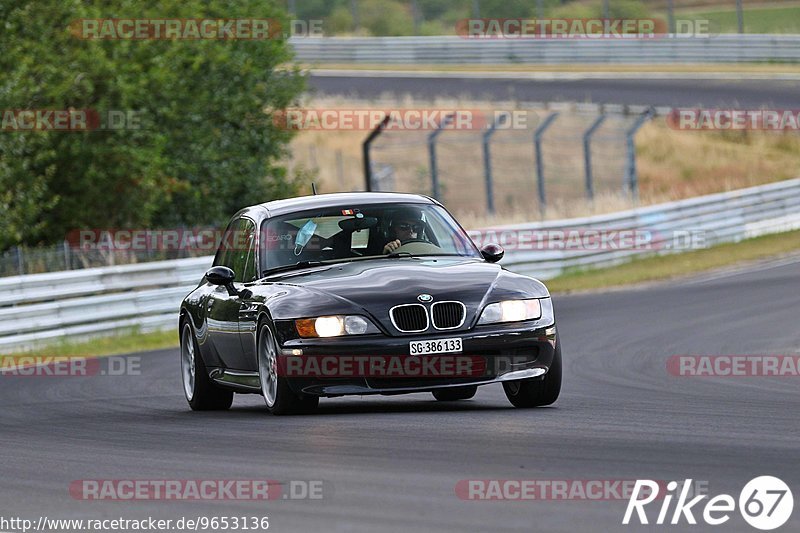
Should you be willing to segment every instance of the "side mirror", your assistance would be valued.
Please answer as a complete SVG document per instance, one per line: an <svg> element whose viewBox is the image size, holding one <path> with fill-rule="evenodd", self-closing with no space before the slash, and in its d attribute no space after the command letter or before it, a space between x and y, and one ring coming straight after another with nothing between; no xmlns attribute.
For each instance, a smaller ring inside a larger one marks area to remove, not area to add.
<svg viewBox="0 0 800 533"><path fill-rule="evenodd" d="M233 271L229 268L224 266L215 266L208 270L205 275L208 282L215 285L227 286L233 283L235 275Z"/></svg>
<svg viewBox="0 0 800 533"><path fill-rule="evenodd" d="M499 261L503 258L504 254L504 250L499 244L490 243L481 248L481 253L483 257L486 261L491 263L495 263Z"/></svg>

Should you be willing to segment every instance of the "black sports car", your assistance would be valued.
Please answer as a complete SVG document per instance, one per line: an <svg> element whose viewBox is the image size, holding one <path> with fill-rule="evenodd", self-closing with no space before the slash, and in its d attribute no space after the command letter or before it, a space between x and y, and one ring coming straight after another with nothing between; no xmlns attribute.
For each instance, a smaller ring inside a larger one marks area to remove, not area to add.
<svg viewBox="0 0 800 533"><path fill-rule="evenodd" d="M438 201L421 195L386 193L350 193L320 195L275 201L243 209L234 216L223 235L212 266L196 289L183 300L180 311L181 364L185 395L193 410L228 409L235 393L263 394L268 409L275 414L314 410L322 396L393 394L430 391L437 400L448 401L471 398L479 385L501 382L509 401L518 408L548 405L558 398L561 382L561 356L551 299L544 283L510 272L495 264L504 255L501 247L489 244L479 251L462 228Z"/></svg>

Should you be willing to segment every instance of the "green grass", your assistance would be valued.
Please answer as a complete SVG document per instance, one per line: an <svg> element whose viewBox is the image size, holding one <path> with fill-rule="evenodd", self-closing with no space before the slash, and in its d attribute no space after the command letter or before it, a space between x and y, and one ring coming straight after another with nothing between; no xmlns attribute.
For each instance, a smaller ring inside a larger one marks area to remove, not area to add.
<svg viewBox="0 0 800 533"><path fill-rule="evenodd" d="M800 5L790 7L758 8L744 8L744 29L746 33L800 33ZM711 33L734 33L738 31L737 13L735 9L697 12L676 13L676 19L710 20L710 29Z"/></svg>
<svg viewBox="0 0 800 533"><path fill-rule="evenodd" d="M176 329L144 333L132 329L110 336L100 337L81 342L66 340L51 344L42 345L26 351L2 356L3 357L28 357L32 356L53 357L81 357L104 356L153 350L176 347L180 344Z"/></svg>
<svg viewBox="0 0 800 533"><path fill-rule="evenodd" d="M744 262L768 258L800 250L800 231L793 231L750 239L737 243L724 244L684 253L640 258L618 266L588 270L575 270L547 281L548 288L554 293L590 290L641 283L658 281L695 274Z"/></svg>

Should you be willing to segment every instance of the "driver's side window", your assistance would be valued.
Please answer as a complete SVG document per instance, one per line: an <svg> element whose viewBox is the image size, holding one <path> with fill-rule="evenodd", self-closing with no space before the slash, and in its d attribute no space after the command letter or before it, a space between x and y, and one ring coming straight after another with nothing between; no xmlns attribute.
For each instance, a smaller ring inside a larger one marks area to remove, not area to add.
<svg viewBox="0 0 800 533"><path fill-rule="evenodd" d="M247 282L252 281L256 278L255 257L255 225L253 221L244 217L232 221L226 230L214 261L214 266L225 266L232 269L235 275L234 282Z"/></svg>
<svg viewBox="0 0 800 533"><path fill-rule="evenodd" d="M234 219L228 226L223 235L212 266L225 266L232 269L232 253L234 249L236 231L238 227L240 219Z"/></svg>

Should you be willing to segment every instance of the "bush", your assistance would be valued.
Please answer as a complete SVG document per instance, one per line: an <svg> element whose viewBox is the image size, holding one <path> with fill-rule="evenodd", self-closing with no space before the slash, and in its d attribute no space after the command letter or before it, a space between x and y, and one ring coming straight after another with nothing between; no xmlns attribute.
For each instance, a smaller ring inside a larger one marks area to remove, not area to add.
<svg viewBox="0 0 800 533"><path fill-rule="evenodd" d="M0 19L4 21L4 35L0 43L0 109L94 109L102 115L111 110L134 111L141 124L138 129L71 132L0 132L0 250L12 245L60 242L71 229L83 228L221 224L239 207L293 194L296 186L278 163L285 154L290 134L273 126L268 111L293 105L304 88L304 80L295 69L285 67L292 57L284 39L254 40L82 40L69 33L69 23L81 18L284 18L272 1L244 0L235 4L220 0L144 1L122 0L92 3L75 0L0 1Z"/></svg>

